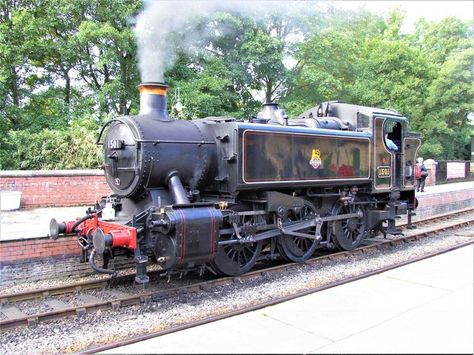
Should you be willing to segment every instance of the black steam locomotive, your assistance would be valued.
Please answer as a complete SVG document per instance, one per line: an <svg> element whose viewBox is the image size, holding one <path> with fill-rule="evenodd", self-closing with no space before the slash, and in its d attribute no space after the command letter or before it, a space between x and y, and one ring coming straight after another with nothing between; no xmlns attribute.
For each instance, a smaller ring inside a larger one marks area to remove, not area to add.
<svg viewBox="0 0 474 355"><path fill-rule="evenodd" d="M125 252L134 256L137 268L136 283L149 282L146 272L147 263L153 261L169 273L194 269L202 272L207 268L224 275L238 275L249 271L257 260L281 257L290 261L304 262L319 248L350 250L358 246L364 238L383 233L396 234L395 219L404 214L412 215L417 204L414 191L414 163L421 136L408 132L407 119L392 111L337 102L324 102L291 120L276 104L266 104L257 117L247 120L239 120L229 117L209 117L193 121L172 119L167 113L166 100L167 85L158 83L143 83L139 87L141 99L139 115L116 118L105 124L98 139L103 139L105 176L113 194L90 209L85 217L74 221L59 223L53 219L50 226L52 238L57 238L61 234L77 234L83 247L83 256L97 272L114 273L108 266L109 259ZM102 255L104 265L98 266L96 260L97 254Z"/></svg>

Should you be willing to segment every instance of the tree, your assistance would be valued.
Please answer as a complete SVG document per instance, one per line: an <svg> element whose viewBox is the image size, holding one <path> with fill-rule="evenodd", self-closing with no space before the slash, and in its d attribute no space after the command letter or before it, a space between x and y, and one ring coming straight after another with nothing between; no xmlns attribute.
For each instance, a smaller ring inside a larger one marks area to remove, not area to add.
<svg viewBox="0 0 474 355"><path fill-rule="evenodd" d="M292 85L292 89L285 101L285 106L291 115L295 115L320 102L334 99L345 100L349 102L353 101L352 88L356 79L356 69L355 65L360 54L360 47L350 33L342 33L334 29L328 29L314 35L300 47L300 52L297 57L299 62L299 72Z"/></svg>
<svg viewBox="0 0 474 355"><path fill-rule="evenodd" d="M172 114L176 117L187 119L199 118L209 116L219 116L230 115L236 117L242 117L242 112L239 97L233 88L232 81L233 77L231 72L222 59L211 56L200 56L191 59L182 52L178 57L177 61L172 69L167 72L167 83L172 87L168 95L168 108ZM177 94L179 89L180 95L179 101L185 106L181 112L177 112L175 108L178 98Z"/></svg>
<svg viewBox="0 0 474 355"><path fill-rule="evenodd" d="M423 155L433 156L439 159L465 159L469 154L465 150L465 146L469 141L470 129L467 117L469 113L474 111L474 76L472 66L474 62L474 48L468 48L457 52L453 52L443 64L440 69L439 74L430 87L427 102L427 114L420 127L425 137L422 151Z"/></svg>
<svg viewBox="0 0 474 355"><path fill-rule="evenodd" d="M42 130L50 129L68 131L74 120L93 118L99 120L121 113L127 113L137 105L138 97L135 86L139 81L135 58L136 54L135 40L129 22L141 6L140 0L123 0L114 2L85 0L76 1L58 0L26 0L2 2L0 13L0 92L5 99L0 105L1 125L2 132L23 130L40 134ZM17 163L10 153L17 151L17 142L10 142L16 135L4 134L0 138L0 167L5 168L15 167ZM64 153L72 153L71 148ZM31 148L30 152L39 151Z"/></svg>
<svg viewBox="0 0 474 355"><path fill-rule="evenodd" d="M206 49L213 56L220 58L233 75L232 84L242 100L242 107L247 115L254 113L261 107L260 93L263 93L263 101L268 102L277 101L283 97L286 93L290 79L294 73L294 69L284 64L295 48L289 38L301 33L301 29L298 25L298 21L290 15L286 16L271 14L263 14L257 19L246 16L239 16L228 14L219 14L204 20L209 36L202 39L200 47Z"/></svg>
<svg viewBox="0 0 474 355"><path fill-rule="evenodd" d="M423 104L426 97L429 84L432 79L432 72L428 61L418 49L410 47L405 40L392 41L381 38L374 38L366 41L362 50L362 55L358 62L358 77L354 88L355 96L359 98L359 102L364 105L387 108L396 110L410 118L416 128L416 122L421 119L423 112Z"/></svg>
<svg viewBox="0 0 474 355"><path fill-rule="evenodd" d="M136 86L139 81L139 75L136 63L136 47L134 35L129 23L141 7L141 0L124 0L112 2L104 0L97 1L91 0L83 0L75 5L73 11L79 14L81 21L77 32L72 39L75 50L80 53L77 68L78 73L92 95L96 98L100 113L128 114L132 108L137 106L136 95Z"/></svg>
<svg viewBox="0 0 474 355"><path fill-rule="evenodd" d="M455 17L448 17L438 22L429 22L422 18L416 24L415 34L411 38L412 43L421 49L423 53L427 56L436 64L440 65L445 62L452 52L464 48L472 47L472 29L470 30L468 25Z"/></svg>
<svg viewBox="0 0 474 355"><path fill-rule="evenodd" d="M25 53L27 49L24 43L27 43L28 33L16 25L16 16L22 11L31 10L33 6L30 1L3 1L0 10L0 92L2 99L0 102L0 117L1 115L0 128L4 131L16 126L20 123L22 115L21 109L26 99L30 96L31 88L27 84L26 79L32 72L32 67L25 60Z"/></svg>
<svg viewBox="0 0 474 355"><path fill-rule="evenodd" d="M415 47L416 45L432 64L433 78L429 85L422 116L416 126L424 135L424 140L421 150L422 154L438 159L465 159L465 148L468 138L467 114L473 110L473 85L472 60L473 36L472 27L456 18L448 17L438 22L431 22L421 19L416 25L416 31L411 41Z"/></svg>
<svg viewBox="0 0 474 355"><path fill-rule="evenodd" d="M354 91L356 83L361 80L360 75L361 64L365 44L368 39L381 37L386 26L382 18L366 12L356 13L350 12L327 18L325 22L327 28L316 27L307 40L301 44L296 52L296 58L298 62L295 79L291 83L289 93L283 102L291 115L296 115L323 101L334 100L341 100L351 103L360 103L360 93Z"/></svg>

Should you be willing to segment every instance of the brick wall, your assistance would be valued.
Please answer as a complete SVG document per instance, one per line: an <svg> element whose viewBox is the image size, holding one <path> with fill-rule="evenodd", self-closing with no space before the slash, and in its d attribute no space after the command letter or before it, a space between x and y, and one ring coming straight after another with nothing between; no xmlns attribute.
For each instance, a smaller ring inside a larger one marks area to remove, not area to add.
<svg viewBox="0 0 474 355"><path fill-rule="evenodd" d="M54 240L47 238L34 238L26 240L22 240L0 241L0 287L20 282L62 278L73 278L96 274L87 263L80 263L81 250L76 237L68 236ZM110 260L109 264L109 268L116 270L124 270L130 268L129 272L135 272L135 263L133 258L128 258L120 256ZM95 260L98 265L102 265L102 258L98 255Z"/></svg>
<svg viewBox="0 0 474 355"><path fill-rule="evenodd" d="M21 204L21 208L29 208L53 206L71 206L88 205L92 204L101 197L110 194L111 191L105 180L103 171L99 170L58 170L54 171L0 171L0 190L13 191L22 191Z"/></svg>
<svg viewBox="0 0 474 355"><path fill-rule="evenodd" d="M0 264L8 264L14 262L20 262L26 260L30 261L38 259L45 259L49 257L53 257L73 255L81 255L81 251L76 237L66 237L55 240L47 238L40 238L23 240L3 241L0 244Z"/></svg>
<svg viewBox="0 0 474 355"><path fill-rule="evenodd" d="M468 188L462 190L454 191L450 191L420 195L417 194L417 199L418 197L420 203L419 208L423 208L434 207L438 205L450 204L455 202L466 201L470 203L474 203L474 189Z"/></svg>
<svg viewBox="0 0 474 355"><path fill-rule="evenodd" d="M56 279L60 278L65 279L78 278L90 275L98 275L88 264L80 262L80 250L76 237L64 237L54 241L46 238L25 240L21 241L0 241L0 287L6 286L17 283L23 283L26 281L34 282L39 280ZM125 270L129 273L135 272L135 264L133 258L118 257L110 260L109 267L115 270ZM102 265L102 260L100 256L95 258L97 265Z"/></svg>
<svg viewBox="0 0 474 355"><path fill-rule="evenodd" d="M418 217L413 220L427 218L435 215L474 207L474 189L467 188L462 190L454 191L449 191L422 195L424 194L416 195L419 201L419 205L416 211Z"/></svg>

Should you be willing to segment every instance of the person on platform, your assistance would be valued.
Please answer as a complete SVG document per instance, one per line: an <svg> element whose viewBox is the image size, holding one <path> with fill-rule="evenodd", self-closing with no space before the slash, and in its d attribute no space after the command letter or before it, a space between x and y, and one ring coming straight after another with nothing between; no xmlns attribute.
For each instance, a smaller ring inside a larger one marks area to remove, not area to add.
<svg viewBox="0 0 474 355"><path fill-rule="evenodd" d="M425 181L428 174L427 170L423 162L423 158L419 157L415 166L415 177L417 182L416 187L416 191L419 192L424 192Z"/></svg>

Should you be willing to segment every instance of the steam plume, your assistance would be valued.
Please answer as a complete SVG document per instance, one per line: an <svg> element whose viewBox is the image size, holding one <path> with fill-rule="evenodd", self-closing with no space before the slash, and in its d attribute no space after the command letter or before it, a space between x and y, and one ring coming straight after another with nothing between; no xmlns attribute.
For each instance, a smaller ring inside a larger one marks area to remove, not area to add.
<svg viewBox="0 0 474 355"><path fill-rule="evenodd" d="M207 35L191 25L196 18L216 12L225 12L243 15L258 19L269 13L287 13L304 10L307 14L309 7L307 2L277 2L265 1L261 2L249 1L147 1L143 12L138 15L135 30L138 41L139 64L142 81L164 81L164 72L173 65L176 58L177 50L176 44L168 38L171 33L178 33L180 37L180 47L184 50L192 48L193 41Z"/></svg>

